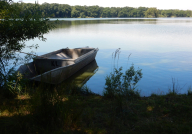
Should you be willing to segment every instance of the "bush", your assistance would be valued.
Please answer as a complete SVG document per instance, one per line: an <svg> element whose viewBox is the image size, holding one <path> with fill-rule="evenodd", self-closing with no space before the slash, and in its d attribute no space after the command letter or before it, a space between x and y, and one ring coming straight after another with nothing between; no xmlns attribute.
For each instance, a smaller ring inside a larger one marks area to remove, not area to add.
<svg viewBox="0 0 192 134"><path fill-rule="evenodd" d="M126 70L124 74L120 71L122 71L122 67L118 68L120 69L114 68L114 72L110 73L110 75L107 75L105 79L106 81L105 85L104 96L110 97L121 96L131 97L136 96L134 97L139 96L139 93L137 89L135 92L136 86L138 82L142 77L141 69L139 69L135 71L134 65L133 65L127 70Z"/></svg>
<svg viewBox="0 0 192 134"><path fill-rule="evenodd" d="M27 80L22 78L22 74L21 74L18 72L13 69L15 68L13 68L9 69L7 72L3 73L0 73L0 91L1 95L2 95L7 98L13 98L17 96L17 95L21 95L23 92L25 85L26 87L27 81Z"/></svg>

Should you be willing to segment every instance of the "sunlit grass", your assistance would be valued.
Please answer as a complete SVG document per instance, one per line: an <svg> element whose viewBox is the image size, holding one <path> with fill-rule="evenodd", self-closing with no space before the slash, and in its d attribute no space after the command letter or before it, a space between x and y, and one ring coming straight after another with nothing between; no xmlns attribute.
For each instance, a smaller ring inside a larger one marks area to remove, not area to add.
<svg viewBox="0 0 192 134"><path fill-rule="evenodd" d="M154 107L150 106L148 106L147 109L147 111L152 111Z"/></svg>
<svg viewBox="0 0 192 134"><path fill-rule="evenodd" d="M28 106L22 105L10 106L9 104L9 107L5 105L3 106L1 106L0 113L0 117L11 117L19 115L29 115L30 113Z"/></svg>
<svg viewBox="0 0 192 134"><path fill-rule="evenodd" d="M30 94L26 94L22 95L16 95L18 96L14 99L22 100L26 100L31 98L32 97L28 95Z"/></svg>

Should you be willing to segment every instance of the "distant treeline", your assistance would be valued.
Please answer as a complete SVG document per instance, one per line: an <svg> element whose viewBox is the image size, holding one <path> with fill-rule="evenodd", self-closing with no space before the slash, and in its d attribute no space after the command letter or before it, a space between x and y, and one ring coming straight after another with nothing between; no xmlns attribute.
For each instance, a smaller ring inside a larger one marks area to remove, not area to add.
<svg viewBox="0 0 192 134"><path fill-rule="evenodd" d="M28 12L32 13L37 11L37 9L41 12L44 17L59 18L76 18L80 17L81 18L92 17L96 18L103 17L146 17L150 18L161 17L192 17L192 11L190 10L159 10L155 8L137 7L139 8L127 7L109 7L89 6L72 6L65 4L60 4L52 3L54 4L44 3L38 6L36 3L36 8L34 8L34 4L30 3L19 3L18 6L20 6L21 11L21 15L27 11Z"/></svg>

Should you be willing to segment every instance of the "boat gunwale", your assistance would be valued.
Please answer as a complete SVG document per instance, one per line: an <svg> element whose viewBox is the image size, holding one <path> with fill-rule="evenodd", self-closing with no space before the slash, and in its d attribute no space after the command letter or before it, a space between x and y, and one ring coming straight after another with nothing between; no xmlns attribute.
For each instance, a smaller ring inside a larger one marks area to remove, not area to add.
<svg viewBox="0 0 192 134"><path fill-rule="evenodd" d="M99 48L76 48L72 49L66 48L62 48L64 49L60 49L46 54L42 55L39 56L34 58L34 60L43 60L41 59L49 60L53 60L68 61L74 61L82 57L83 56L87 55L88 54L93 51L97 50ZM59 59L55 58L51 58L45 57L44 56L52 54L65 50L74 50L75 49L88 49L92 50L82 55L75 59L71 58L66 59L62 59L58 58Z"/></svg>

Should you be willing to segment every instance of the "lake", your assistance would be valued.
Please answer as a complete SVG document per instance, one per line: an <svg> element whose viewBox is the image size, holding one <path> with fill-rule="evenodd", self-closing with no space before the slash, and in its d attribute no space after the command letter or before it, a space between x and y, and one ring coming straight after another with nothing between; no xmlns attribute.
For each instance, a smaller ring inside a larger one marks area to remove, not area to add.
<svg viewBox="0 0 192 134"><path fill-rule="evenodd" d="M152 93L163 94L167 93L172 86L174 81L178 90L177 93L187 93L187 91L192 84L192 18L159 18L155 19L131 18L85 18L79 19L69 18L59 19L60 20L56 26L56 28L45 35L47 39L45 43L36 39L33 41L28 41L27 44L39 44L40 47L37 49L36 53L40 55L66 47L73 48L88 46L90 47L99 48L96 58L96 63L94 63L94 69L88 69L89 77L82 83L87 85L93 92L102 94L105 84L105 77L113 70L114 64L112 58L112 54L117 48L121 48L121 54L120 52L118 63L116 61L115 65L119 67L122 66L124 71L130 67L130 65L134 64L136 70L138 68L142 69L143 77L138 83L137 89L141 91L141 96L148 96ZM81 74L87 74L84 68L84 72L79 74L78 78L81 78ZM30 51L25 48L25 52ZM55 18L50 20L56 20ZM131 56L128 58L131 53Z"/></svg>

